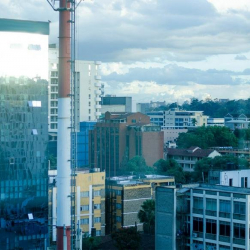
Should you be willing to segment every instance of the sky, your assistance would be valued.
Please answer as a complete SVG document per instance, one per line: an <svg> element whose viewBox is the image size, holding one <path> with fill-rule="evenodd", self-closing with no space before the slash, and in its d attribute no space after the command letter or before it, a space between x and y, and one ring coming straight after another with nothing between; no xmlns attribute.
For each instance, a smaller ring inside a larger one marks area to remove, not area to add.
<svg viewBox="0 0 250 250"><path fill-rule="evenodd" d="M250 91L250 0L244 0L130 0L87 0L80 3L77 9L76 19L77 57L81 60L102 61L102 80L105 84L105 94L115 94L119 96L132 96L134 104L138 102L161 101L181 103L192 98L206 99L211 98L248 99ZM58 13L52 10L46 0L30 0L26 1L14 0L0 0L0 17L8 18L43 21L51 20L51 28L50 43L58 43Z"/></svg>

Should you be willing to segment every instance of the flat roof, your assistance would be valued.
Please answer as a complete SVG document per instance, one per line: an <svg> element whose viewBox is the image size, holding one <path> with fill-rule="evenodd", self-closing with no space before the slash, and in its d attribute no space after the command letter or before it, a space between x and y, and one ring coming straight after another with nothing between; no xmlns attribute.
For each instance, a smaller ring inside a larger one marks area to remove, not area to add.
<svg viewBox="0 0 250 250"><path fill-rule="evenodd" d="M17 32L32 33L45 35L49 35L49 22L34 21L22 20L12 19L8 19L0 18L0 31L11 32Z"/></svg>

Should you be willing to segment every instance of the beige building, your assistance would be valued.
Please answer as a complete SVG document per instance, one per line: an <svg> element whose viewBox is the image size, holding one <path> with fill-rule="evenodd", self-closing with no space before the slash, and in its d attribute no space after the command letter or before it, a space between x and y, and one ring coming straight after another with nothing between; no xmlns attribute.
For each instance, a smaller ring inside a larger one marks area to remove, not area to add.
<svg viewBox="0 0 250 250"><path fill-rule="evenodd" d="M91 172L87 169L83 169L76 171L75 182L75 186L72 186L72 191L75 195L75 199L72 205L74 213L72 215L72 219L75 223L76 229L78 222L82 231L83 235L91 235L91 233L97 236L101 236L105 235L105 172ZM49 215L50 225L56 225L57 214L56 211L57 204L56 203L56 193L57 189L56 184L56 170L52 170L49 174L50 178L49 197ZM56 229L54 226L52 229L52 241L56 241Z"/></svg>

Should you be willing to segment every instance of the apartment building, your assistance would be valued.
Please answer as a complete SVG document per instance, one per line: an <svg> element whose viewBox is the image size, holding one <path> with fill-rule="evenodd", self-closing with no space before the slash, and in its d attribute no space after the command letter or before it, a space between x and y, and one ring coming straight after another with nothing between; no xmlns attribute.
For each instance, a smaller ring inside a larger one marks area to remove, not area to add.
<svg viewBox="0 0 250 250"><path fill-rule="evenodd" d="M137 215L144 201L150 199L155 199L155 187L163 185L166 186L170 185L174 185L175 180L173 176L151 175L146 175L140 178L133 176L125 176L108 178L106 181L106 231L108 235L113 231L120 228L125 227L129 227L137 225L138 230L141 231L143 230L143 225L137 217Z"/></svg>
<svg viewBox="0 0 250 250"><path fill-rule="evenodd" d="M250 205L249 201L250 195L250 190L246 188L231 187L215 185L201 184L195 184L176 187L156 187L156 249L167 249L171 250L182 249L191 249L236 250L250 249L249 240L249 230L250 226L249 219L249 213Z"/></svg>
<svg viewBox="0 0 250 250"><path fill-rule="evenodd" d="M75 72L76 70L75 81L76 92L75 101L75 122L79 131L79 122L86 121L97 121L102 113L100 112L101 106L101 97L104 93L104 86L101 82L100 69L101 62L97 61L84 61L76 60L75 65ZM59 53L58 49L54 43L49 46L49 132L57 132L57 128L58 92L58 59Z"/></svg>
<svg viewBox="0 0 250 250"><path fill-rule="evenodd" d="M105 172L99 172L99 169L95 169L91 171L88 169L78 169L75 173L75 187L72 186L72 192L75 198L72 204L73 206L72 217L74 221L76 229L78 222L83 235L84 236L92 235L101 236L105 235ZM51 170L49 176L50 176L49 195L49 215L50 225L56 225L57 214L56 209L57 206L56 201L56 194L57 190L56 183L56 170ZM51 230L52 234L51 235L53 241L56 241L56 229L53 227Z"/></svg>
<svg viewBox="0 0 250 250"><path fill-rule="evenodd" d="M213 149L202 149L198 147L191 147L187 149L171 148L166 148L165 154L165 158L168 159L173 159L177 161L183 168L184 171L193 171L196 163L199 160L206 157L213 158L217 156L221 156L222 155L215 150Z"/></svg>

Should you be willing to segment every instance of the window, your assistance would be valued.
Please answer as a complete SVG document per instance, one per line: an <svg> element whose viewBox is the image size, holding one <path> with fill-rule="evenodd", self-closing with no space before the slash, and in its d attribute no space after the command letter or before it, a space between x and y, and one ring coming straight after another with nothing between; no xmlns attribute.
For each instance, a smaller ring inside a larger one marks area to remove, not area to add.
<svg viewBox="0 0 250 250"><path fill-rule="evenodd" d="M132 119L132 123L136 123L136 119Z"/></svg>
<svg viewBox="0 0 250 250"><path fill-rule="evenodd" d="M201 209L203 209L203 198L199 197L194 197L193 199L194 205L193 203L194 208Z"/></svg>
<svg viewBox="0 0 250 250"><path fill-rule="evenodd" d="M116 209L121 209L122 207L120 203L116 203Z"/></svg>
<svg viewBox="0 0 250 250"><path fill-rule="evenodd" d="M41 107L41 101L28 101L28 106L31 107Z"/></svg>
<svg viewBox="0 0 250 250"><path fill-rule="evenodd" d="M203 232L203 218L199 218L195 217L193 219L193 231L196 232Z"/></svg>
<svg viewBox="0 0 250 250"><path fill-rule="evenodd" d="M116 222L121 222L121 216L116 216Z"/></svg>
<svg viewBox="0 0 250 250"><path fill-rule="evenodd" d="M101 204L94 204L94 209L101 209Z"/></svg>
<svg viewBox="0 0 250 250"><path fill-rule="evenodd" d="M116 194L119 195L121 195L121 190L116 190Z"/></svg>
<svg viewBox="0 0 250 250"><path fill-rule="evenodd" d="M98 191L94 191L94 197L102 195L100 193L100 190L96 190Z"/></svg>
<svg viewBox="0 0 250 250"><path fill-rule="evenodd" d="M101 223L101 217L95 217L94 219L94 223Z"/></svg>
<svg viewBox="0 0 250 250"><path fill-rule="evenodd" d="M96 230L96 236L101 236L101 230Z"/></svg>
<svg viewBox="0 0 250 250"><path fill-rule="evenodd" d="M85 197L89 197L89 191L84 191L80 193L81 198Z"/></svg>
<svg viewBox="0 0 250 250"><path fill-rule="evenodd" d="M226 236L230 237L230 223L228 222L220 221L219 224L219 228L220 230L219 235L222 236Z"/></svg>
<svg viewBox="0 0 250 250"><path fill-rule="evenodd" d="M241 177L241 187L248 187L248 178L246 177Z"/></svg>
<svg viewBox="0 0 250 250"><path fill-rule="evenodd" d="M216 234L216 220L206 219L206 233L212 234Z"/></svg>
<svg viewBox="0 0 250 250"><path fill-rule="evenodd" d="M244 224L234 223L234 238L238 238L245 239L245 226Z"/></svg>
<svg viewBox="0 0 250 250"><path fill-rule="evenodd" d="M32 135L38 135L37 129L32 129Z"/></svg>
<svg viewBox="0 0 250 250"><path fill-rule="evenodd" d="M85 219L80 219L80 224L83 225L89 224L89 219L87 218Z"/></svg>
<svg viewBox="0 0 250 250"><path fill-rule="evenodd" d="M219 203L220 201L219 213L220 211L219 215L220 213L220 217L225 217L229 218L230 217L231 209L231 202L226 200L220 200Z"/></svg>
<svg viewBox="0 0 250 250"><path fill-rule="evenodd" d="M206 210L215 211L217 210L217 203L216 199L212 199L208 198L206 200Z"/></svg>
<svg viewBox="0 0 250 250"><path fill-rule="evenodd" d="M235 200L234 205L234 214L238 214L245 215L245 203L243 202L236 202Z"/></svg>
<svg viewBox="0 0 250 250"><path fill-rule="evenodd" d="M84 206L80 206L80 211L88 211L89 209L89 205L82 205Z"/></svg>

